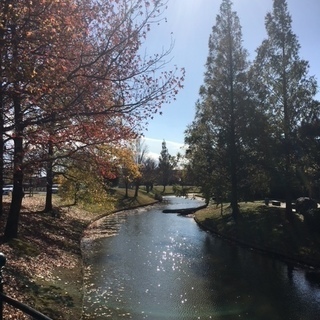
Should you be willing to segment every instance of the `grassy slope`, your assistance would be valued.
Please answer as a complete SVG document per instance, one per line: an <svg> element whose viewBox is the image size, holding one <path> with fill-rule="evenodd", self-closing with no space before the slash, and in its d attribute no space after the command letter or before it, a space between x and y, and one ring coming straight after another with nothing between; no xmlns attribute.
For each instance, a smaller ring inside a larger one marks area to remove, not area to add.
<svg viewBox="0 0 320 320"><path fill-rule="evenodd" d="M0 243L0 251L6 255L7 261L4 271L4 278L5 282L4 289L8 295L35 308L53 319L80 319L82 307L82 265L80 247L80 241L83 233L89 223L102 215L110 214L110 212L104 212L101 208L90 211L75 206L61 205L58 196L54 200L54 205L60 213L59 218L40 212L44 207L44 195L36 195L32 197L24 197L23 202L23 209L20 217L19 238L7 243ZM129 198L125 199L123 190L117 189L115 193L116 200L116 209L145 205L155 203L154 199L148 195L140 193L138 199L133 199L133 190L129 191ZM4 312L4 319L29 319L28 317L6 305ZM3 233L10 197L3 197L7 205L4 215L0 219L0 232Z"/></svg>
<svg viewBox="0 0 320 320"><path fill-rule="evenodd" d="M303 221L303 217L295 213L293 221L289 223L285 217L285 209L273 206L267 207L261 202L256 202L252 203L240 203L241 217L237 223L234 223L231 217L230 208L225 209L221 217L220 207L210 206L203 210L197 212L195 218L197 222L205 228L229 239L234 240L244 245L264 251L273 253L283 258L320 267L320 232L316 233L310 230L307 225Z"/></svg>

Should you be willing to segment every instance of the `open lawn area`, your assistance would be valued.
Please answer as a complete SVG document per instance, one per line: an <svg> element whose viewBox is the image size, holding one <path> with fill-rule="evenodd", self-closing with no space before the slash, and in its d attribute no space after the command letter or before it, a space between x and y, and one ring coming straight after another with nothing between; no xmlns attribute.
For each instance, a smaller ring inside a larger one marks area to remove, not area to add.
<svg viewBox="0 0 320 320"><path fill-rule="evenodd" d="M176 186L170 185L166 186L164 194L163 191L163 186L161 185L155 185L151 191L150 192L151 194L155 194L170 195L174 195L175 193L175 188L184 188L187 192L188 193L199 193L200 191L201 190L197 187L193 186ZM146 189L146 187L144 186L140 186L140 190L143 191L147 190Z"/></svg>

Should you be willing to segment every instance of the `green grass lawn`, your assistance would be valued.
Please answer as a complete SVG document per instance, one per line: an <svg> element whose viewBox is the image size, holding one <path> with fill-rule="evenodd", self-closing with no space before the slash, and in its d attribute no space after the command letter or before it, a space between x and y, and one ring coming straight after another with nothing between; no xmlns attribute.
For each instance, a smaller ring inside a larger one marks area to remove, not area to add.
<svg viewBox="0 0 320 320"><path fill-rule="evenodd" d="M117 203L116 205L117 209L128 208L130 208L152 204L156 202L153 194L148 194L144 192L139 191L138 195L135 199L134 195L135 191L133 189L129 189L128 192L128 196L126 199L125 194L125 189L119 188L117 188L115 194L116 200L117 198Z"/></svg>
<svg viewBox="0 0 320 320"><path fill-rule="evenodd" d="M163 186L161 185L155 185L150 193L156 194L154 193L163 194ZM167 185L165 189L164 195L173 195L175 186L171 185ZM198 187L190 186L183 186L184 189L185 187L188 191L188 193L199 193L200 191ZM140 191L144 191L146 190L145 186L140 186ZM180 186L178 186L178 188L183 188Z"/></svg>
<svg viewBox="0 0 320 320"><path fill-rule="evenodd" d="M236 224L231 216L231 208L226 206L222 216L220 207L210 206L205 209L198 211L195 218L199 224L208 229L221 235L239 242L245 245L266 251L272 252L279 255L310 264L320 266L320 232L316 232L309 227L304 221L301 215L295 214L293 221L289 222L285 216L285 209L273 206L265 206L262 201L254 202L240 203L240 208L241 216Z"/></svg>
<svg viewBox="0 0 320 320"><path fill-rule="evenodd" d="M91 213L92 217L98 216L102 214L107 214L118 210L138 207L143 206L155 203L156 201L152 193L148 194L143 191L139 191L138 197L134 197L135 189L128 189L128 197L125 196L126 193L125 188L114 188L109 191L110 193L107 198L100 202L87 202L83 201L79 204L82 208Z"/></svg>
<svg viewBox="0 0 320 320"><path fill-rule="evenodd" d="M151 189L150 194L162 194L163 192L163 186L161 185L154 185L152 191ZM173 187L174 186L166 186L164 195L170 195L174 194ZM140 186L140 191L144 192L146 191L146 187L144 186Z"/></svg>

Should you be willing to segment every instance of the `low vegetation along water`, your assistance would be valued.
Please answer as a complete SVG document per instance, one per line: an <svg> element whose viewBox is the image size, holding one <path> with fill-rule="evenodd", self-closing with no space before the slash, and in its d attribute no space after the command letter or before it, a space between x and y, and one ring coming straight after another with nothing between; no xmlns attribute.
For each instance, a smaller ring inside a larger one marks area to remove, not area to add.
<svg viewBox="0 0 320 320"><path fill-rule="evenodd" d="M228 243L200 229L192 218L162 213L162 209L177 207L192 207L203 204L195 200L187 200L171 197L167 205L157 205L152 208L118 213L100 220L88 232L82 243L85 260L85 274L84 319L150 319L154 320L177 319L289 319L293 320L316 319L320 313L320 284L313 277L313 273L302 269L294 268L264 255Z"/></svg>

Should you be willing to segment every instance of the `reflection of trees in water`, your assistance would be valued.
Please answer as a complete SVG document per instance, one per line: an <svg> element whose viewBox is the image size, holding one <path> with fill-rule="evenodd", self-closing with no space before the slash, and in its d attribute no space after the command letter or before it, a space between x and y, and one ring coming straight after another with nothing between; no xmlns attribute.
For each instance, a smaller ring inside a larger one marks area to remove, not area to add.
<svg viewBox="0 0 320 320"><path fill-rule="evenodd" d="M228 315L221 309L217 314L215 319L233 319L237 316L251 317L259 319L277 319L273 316L278 315L280 320L285 318L297 319L296 305L300 306L299 298L294 296L288 300L288 282L285 277L293 278L294 270L293 265L285 265L281 262L267 255L259 253L226 241L218 238L209 234L203 239L202 251L203 257L207 260L203 264L208 266L199 270L206 279L208 283L208 291L212 291L212 303L228 311Z"/></svg>

